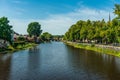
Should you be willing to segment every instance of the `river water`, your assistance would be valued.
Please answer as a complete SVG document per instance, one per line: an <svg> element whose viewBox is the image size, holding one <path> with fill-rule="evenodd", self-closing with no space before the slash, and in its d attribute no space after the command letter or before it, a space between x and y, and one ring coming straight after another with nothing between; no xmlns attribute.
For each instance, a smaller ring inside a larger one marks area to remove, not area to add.
<svg viewBox="0 0 120 80"><path fill-rule="evenodd" d="M80 49L75 48L68 46L61 42L52 42L50 43L40 44L39 46L26 50L19 51L12 54L0 54L0 80L120 80L120 58L104 54L97 53L97 52Z"/></svg>

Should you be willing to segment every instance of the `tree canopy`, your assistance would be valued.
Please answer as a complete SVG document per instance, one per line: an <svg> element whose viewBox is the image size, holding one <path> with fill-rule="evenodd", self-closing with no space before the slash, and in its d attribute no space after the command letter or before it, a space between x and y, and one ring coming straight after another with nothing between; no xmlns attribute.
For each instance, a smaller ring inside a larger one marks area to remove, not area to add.
<svg viewBox="0 0 120 80"><path fill-rule="evenodd" d="M120 42L120 34L119 29L120 31L120 25L118 24L114 24L114 20L110 22L113 24L111 26L107 24L109 23L107 22L105 22L104 19L101 21L89 21L91 20L83 21L81 20L76 23L77 24L72 25L66 33L65 32L64 38L65 40L72 41L78 41L85 42L85 39L88 43L89 41L91 42L93 40L97 42L98 43L104 43L102 42L107 43Z"/></svg>
<svg viewBox="0 0 120 80"><path fill-rule="evenodd" d="M48 33L49 32L45 32L39 37L43 40L50 40L52 38L52 34Z"/></svg>
<svg viewBox="0 0 120 80"><path fill-rule="evenodd" d="M8 21L7 17L1 17L0 20L0 38L4 40L6 40L10 42L11 42L11 41L12 36L11 35L13 31L12 32L12 27L13 26L9 25L9 19Z"/></svg>
<svg viewBox="0 0 120 80"><path fill-rule="evenodd" d="M38 36L42 33L41 26L38 22L32 22L28 25L27 32L28 32L30 36Z"/></svg>
<svg viewBox="0 0 120 80"><path fill-rule="evenodd" d="M120 18L120 4L115 4L114 13L115 14Z"/></svg>
<svg viewBox="0 0 120 80"><path fill-rule="evenodd" d="M65 40L72 41L86 42L90 42L94 40L95 41L98 43L113 43L120 42L120 4L115 4L114 13L118 16L111 21L110 20L107 22L105 22L103 18L103 20L94 21L88 20L86 21L80 20L75 24L73 24L65 34L64 37Z"/></svg>

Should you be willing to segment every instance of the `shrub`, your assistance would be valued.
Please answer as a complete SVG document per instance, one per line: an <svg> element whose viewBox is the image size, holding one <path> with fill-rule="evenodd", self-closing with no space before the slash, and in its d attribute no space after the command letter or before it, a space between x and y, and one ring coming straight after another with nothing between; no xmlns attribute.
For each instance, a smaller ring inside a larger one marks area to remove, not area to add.
<svg viewBox="0 0 120 80"><path fill-rule="evenodd" d="M18 41L25 41L25 38L21 36L19 38L18 36Z"/></svg>
<svg viewBox="0 0 120 80"><path fill-rule="evenodd" d="M18 42L14 42L13 45L14 49L15 48L20 45L23 46L25 45L25 42L24 41L20 41Z"/></svg>
<svg viewBox="0 0 120 80"><path fill-rule="evenodd" d="M95 47L95 44L91 44L91 47Z"/></svg>

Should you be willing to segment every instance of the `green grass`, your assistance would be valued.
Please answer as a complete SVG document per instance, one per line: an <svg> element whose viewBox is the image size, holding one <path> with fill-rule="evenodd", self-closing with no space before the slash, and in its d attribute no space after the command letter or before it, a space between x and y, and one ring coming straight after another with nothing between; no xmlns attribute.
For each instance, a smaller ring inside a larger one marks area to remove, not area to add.
<svg viewBox="0 0 120 80"><path fill-rule="evenodd" d="M23 45L20 44L15 47L14 47L10 45L6 48L8 49L0 49L0 52L6 52L4 53L10 52L14 52L15 51L27 49L38 45L39 44L31 43L27 43Z"/></svg>
<svg viewBox="0 0 120 80"><path fill-rule="evenodd" d="M66 42L66 44L72 46L76 48L79 48L89 50L95 51L101 53L107 54L115 56L120 57L120 51L119 51L112 49L107 48L95 47L95 45L91 44L92 45L87 45L80 43L79 45L78 43Z"/></svg>
<svg viewBox="0 0 120 80"><path fill-rule="evenodd" d="M38 45L34 43L27 43L24 45L19 45L15 48L18 49L25 49Z"/></svg>

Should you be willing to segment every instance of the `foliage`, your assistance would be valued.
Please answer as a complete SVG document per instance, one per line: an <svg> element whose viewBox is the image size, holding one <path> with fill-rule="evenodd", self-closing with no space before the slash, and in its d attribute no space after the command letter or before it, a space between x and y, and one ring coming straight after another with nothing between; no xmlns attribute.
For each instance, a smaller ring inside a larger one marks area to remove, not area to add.
<svg viewBox="0 0 120 80"><path fill-rule="evenodd" d="M116 56L120 57L120 51L116 50L113 49L115 48L110 48L96 47L93 43L92 45L88 45L83 43L78 43L70 42L66 42L66 44L74 47L77 48L85 49L95 51L101 53L103 53Z"/></svg>
<svg viewBox="0 0 120 80"><path fill-rule="evenodd" d="M62 39L64 35L52 35L52 40L58 41L62 40Z"/></svg>
<svg viewBox="0 0 120 80"><path fill-rule="evenodd" d="M120 4L115 4L114 13L115 14L119 17L120 17Z"/></svg>
<svg viewBox="0 0 120 80"><path fill-rule="evenodd" d="M43 40L49 40L53 37L52 36L50 33L46 32L45 32L39 37Z"/></svg>
<svg viewBox="0 0 120 80"><path fill-rule="evenodd" d="M90 42L95 41L97 43L109 43L120 42L120 30L119 26L120 26L116 20L117 19L113 19L110 23L112 23L112 25L108 25L108 22L105 22L104 19L103 20L99 21L101 20L97 21L89 21L91 20L83 21L81 20L79 21L75 24L71 26L69 30L65 33L64 38L66 40L71 41L75 41L79 40L79 41L83 42L87 41L85 42Z"/></svg>
<svg viewBox="0 0 120 80"><path fill-rule="evenodd" d="M23 36L19 36L18 39L18 41L25 41L25 38Z"/></svg>
<svg viewBox="0 0 120 80"><path fill-rule="evenodd" d="M91 47L95 47L95 46L94 42L92 45L91 43Z"/></svg>
<svg viewBox="0 0 120 80"><path fill-rule="evenodd" d="M31 22L28 26L27 32L28 32L30 36L37 36L37 37L42 33L41 26L38 22Z"/></svg>
<svg viewBox="0 0 120 80"><path fill-rule="evenodd" d="M64 40L73 41L87 42L91 42L93 41L97 43L106 43L104 44L111 43L115 43L120 42L120 4L115 4L114 13L118 16L111 21L110 20L107 22L104 21L104 18L103 20L93 21L88 20L86 21L80 20L75 24L73 24L65 34L64 36Z"/></svg>
<svg viewBox="0 0 120 80"><path fill-rule="evenodd" d="M0 37L1 39L9 41L11 44L11 40L12 36L11 37L12 32L13 32L11 28L13 27L10 25L9 24L9 20L5 17L1 17L0 20Z"/></svg>
<svg viewBox="0 0 120 80"><path fill-rule="evenodd" d="M8 50L16 51L17 50L25 49L30 48L34 46L37 46L37 44L33 43L29 43L22 41L18 41L20 42L15 42L13 46L9 45L8 48Z"/></svg>
<svg viewBox="0 0 120 80"><path fill-rule="evenodd" d="M15 48L20 45L24 46L26 43L23 41L17 41L19 42L14 42L13 45L14 49Z"/></svg>

